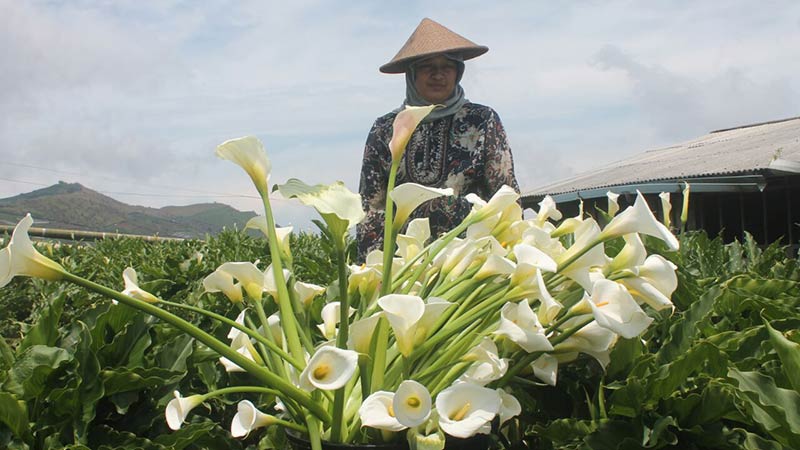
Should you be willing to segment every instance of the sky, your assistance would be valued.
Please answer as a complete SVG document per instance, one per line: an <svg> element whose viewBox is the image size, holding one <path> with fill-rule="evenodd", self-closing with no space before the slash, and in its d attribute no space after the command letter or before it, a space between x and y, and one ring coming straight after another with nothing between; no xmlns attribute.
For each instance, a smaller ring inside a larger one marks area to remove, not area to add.
<svg viewBox="0 0 800 450"><path fill-rule="evenodd" d="M248 177L238 167L214 156L215 145L232 138L253 134L263 141L272 164L271 185L296 177L309 184L341 182L357 193L364 142L373 120L400 105L404 95L404 76L380 74L377 68L390 60L425 16L490 49L488 53L467 63L462 85L470 101L491 106L499 113L508 134L522 193L648 150L683 142L720 128L800 116L800 4L797 0L655 1L425 1L383 2L360 0L341 1L187 0L0 0L0 199L65 181L77 182L126 203L155 207L217 201L261 213L260 203ZM274 199L276 222L311 231L314 212L292 200Z"/></svg>

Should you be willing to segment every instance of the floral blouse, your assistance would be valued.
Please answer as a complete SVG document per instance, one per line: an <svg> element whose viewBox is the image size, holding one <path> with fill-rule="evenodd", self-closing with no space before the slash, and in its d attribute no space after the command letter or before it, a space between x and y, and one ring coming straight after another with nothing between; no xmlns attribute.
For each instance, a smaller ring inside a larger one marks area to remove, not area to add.
<svg viewBox="0 0 800 450"><path fill-rule="evenodd" d="M471 204L463 197L473 192L486 201L504 184L519 190L514 171L512 155L503 126L497 113L489 107L468 102L453 115L420 124L411 137L398 169L396 185L411 182L437 188L452 188L455 196L438 198L425 203L415 210L410 219L428 217L430 221L431 235L435 237L457 226L471 210ZM388 147L392 134L392 126L396 113L392 112L377 119L369 133L364 152L359 190L367 217L357 227L359 258L362 262L368 252L382 246L386 187L391 164L391 154Z"/></svg>

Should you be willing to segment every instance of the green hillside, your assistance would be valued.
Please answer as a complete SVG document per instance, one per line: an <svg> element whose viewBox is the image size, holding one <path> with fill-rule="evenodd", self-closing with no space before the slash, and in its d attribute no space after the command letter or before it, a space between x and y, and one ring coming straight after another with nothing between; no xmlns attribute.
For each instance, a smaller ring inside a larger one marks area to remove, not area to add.
<svg viewBox="0 0 800 450"><path fill-rule="evenodd" d="M224 228L236 228L241 229L249 218L254 216L255 212L242 212L222 203L207 203L182 206L171 206L160 208L151 208L126 204L76 183L59 182L55 185L0 200L0 224L15 225L21 217L30 212L39 227L94 231L116 232L132 234L154 235L190 238L216 234Z"/></svg>

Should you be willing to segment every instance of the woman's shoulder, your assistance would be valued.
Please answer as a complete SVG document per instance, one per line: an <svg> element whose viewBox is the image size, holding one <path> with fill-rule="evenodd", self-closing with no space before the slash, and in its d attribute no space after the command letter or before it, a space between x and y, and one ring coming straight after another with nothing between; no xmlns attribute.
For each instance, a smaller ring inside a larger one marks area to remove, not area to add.
<svg viewBox="0 0 800 450"><path fill-rule="evenodd" d="M470 102L466 102L462 108L467 116L477 116L485 119L494 118L498 118L499 116L495 110L489 106Z"/></svg>

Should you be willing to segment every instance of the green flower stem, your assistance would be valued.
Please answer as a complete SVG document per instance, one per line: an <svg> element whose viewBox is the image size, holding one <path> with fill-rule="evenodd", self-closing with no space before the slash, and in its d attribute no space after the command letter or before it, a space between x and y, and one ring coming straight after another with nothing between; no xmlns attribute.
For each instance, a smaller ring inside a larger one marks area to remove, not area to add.
<svg viewBox="0 0 800 450"><path fill-rule="evenodd" d="M169 312L154 305L133 298L111 289L65 271L64 279L75 284L106 296L149 315L153 316L171 325L177 329L191 336L211 349L221 356L225 357L241 367L265 384L274 388L306 408L309 412L325 423L329 423L331 419L326 410L314 402L308 394L277 375L240 354L221 341L187 321Z"/></svg>
<svg viewBox="0 0 800 450"><path fill-rule="evenodd" d="M413 287L413 283L418 280L422 273L427 269L434 258L441 251L453 240L475 222L475 216L470 215L460 224L435 241L425 249L431 248L427 253L424 249L419 255L425 254L425 258L422 262L407 280L408 286L405 293ZM404 269L411 267L412 264L406 264L397 274L398 277L402 275Z"/></svg>
<svg viewBox="0 0 800 450"><path fill-rule="evenodd" d="M373 355L371 371L371 378L369 386L370 390L370 394L384 387L384 379L386 368L388 342L389 338L389 326L386 317L379 317L371 347L371 354Z"/></svg>
<svg viewBox="0 0 800 450"><path fill-rule="evenodd" d="M431 398L433 398L440 392L449 386L459 377L463 374L472 363L473 362L459 362L452 367L446 373L434 386L430 391Z"/></svg>
<svg viewBox="0 0 800 450"><path fill-rule="evenodd" d="M275 395L277 396L281 394L279 391L273 389L255 386L234 386L211 391L205 394L201 394L202 401L204 402L210 398L221 396L234 393L261 393Z"/></svg>
<svg viewBox="0 0 800 450"><path fill-rule="evenodd" d="M395 187L396 179L396 175L399 165L399 160L393 161L390 169L388 182L386 190L387 194L386 199L384 221L384 236L383 257L382 280L380 291L380 297L387 295L390 292L392 276L392 264L394 252L394 240L395 234L393 228L393 220L394 204L390 194Z"/></svg>
<svg viewBox="0 0 800 450"><path fill-rule="evenodd" d="M317 422L317 418L311 414L306 415L307 431L312 450L322 450L321 439L319 425Z"/></svg>
<svg viewBox="0 0 800 450"><path fill-rule="evenodd" d="M517 375L522 370L537 359L546 352L541 351L539 352L534 352L527 355L519 361L511 368L506 373L497 383L497 387L505 387L511 379ZM594 320L594 317L588 317L586 320L556 336L550 340L551 344L554 347L579 331Z"/></svg>
<svg viewBox="0 0 800 450"><path fill-rule="evenodd" d="M275 224L269 199L268 194L261 193L264 206L268 232L269 236L269 247L273 271L278 291L278 302L281 324L290 354L297 360L304 361L304 356L298 333L298 329L284 275L281 254L280 244L275 229Z"/></svg>
<svg viewBox="0 0 800 450"><path fill-rule="evenodd" d="M447 291L467 280L471 280L480 269L480 265L475 267L470 267L458 277L450 281L444 281L433 289L431 296L450 298L455 298L461 293L456 290L457 294L448 296L444 295ZM461 291L467 289L462 287ZM446 276L441 279L446 280Z"/></svg>
<svg viewBox="0 0 800 450"><path fill-rule="evenodd" d="M343 239L334 239L337 259L340 296L340 315L339 328L337 336L337 347L341 349L346 349L349 332L349 313L350 306L347 285L348 281L345 263L345 252ZM332 416L333 420L331 431L331 442L341 442L342 437L346 432L343 421L345 401L345 386L336 390L334 396Z"/></svg>
<svg viewBox="0 0 800 450"><path fill-rule="evenodd" d="M252 301L253 303L262 328L265 339L272 342L276 346L268 321L261 299ZM274 354L266 354L264 359L267 359L271 362L272 370L276 372L283 378L288 379L286 368Z"/></svg>
<svg viewBox="0 0 800 450"><path fill-rule="evenodd" d="M280 347L270 340L255 331L224 316L198 307L167 301L161 300L160 303L169 306L187 310L194 312L219 321L246 334L250 337L269 348L273 352L296 368L302 370L303 366Z"/></svg>

